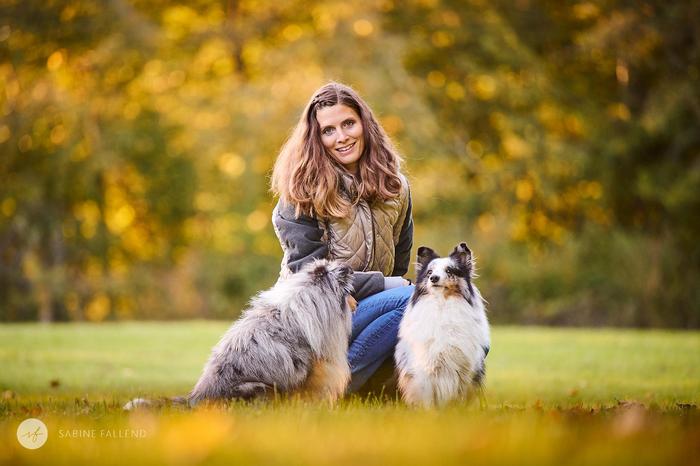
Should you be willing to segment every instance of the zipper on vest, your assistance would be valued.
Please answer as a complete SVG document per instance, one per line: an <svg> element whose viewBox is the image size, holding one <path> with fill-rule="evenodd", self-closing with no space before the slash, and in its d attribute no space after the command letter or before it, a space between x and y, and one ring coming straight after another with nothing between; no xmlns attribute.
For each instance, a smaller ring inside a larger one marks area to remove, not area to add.
<svg viewBox="0 0 700 466"><path fill-rule="evenodd" d="M367 263L365 267L365 271L370 267L371 263L373 263L375 259L376 249L376 238L375 233L374 218L371 206L367 203L367 207L369 211L370 216L371 228L371 237L372 243L371 254L368 254L368 258Z"/></svg>

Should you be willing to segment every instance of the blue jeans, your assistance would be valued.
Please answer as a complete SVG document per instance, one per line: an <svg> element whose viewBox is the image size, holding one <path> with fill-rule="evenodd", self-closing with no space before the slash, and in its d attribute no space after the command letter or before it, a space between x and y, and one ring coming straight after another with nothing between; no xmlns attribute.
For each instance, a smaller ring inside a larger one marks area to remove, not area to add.
<svg viewBox="0 0 700 466"><path fill-rule="evenodd" d="M351 371L351 380L348 391L354 392L361 388L382 364L386 360L392 356L396 345L399 325L405 309L414 290L414 285L390 289L370 296L358 302L357 308L353 315L352 322L352 331L348 353L348 358Z"/></svg>

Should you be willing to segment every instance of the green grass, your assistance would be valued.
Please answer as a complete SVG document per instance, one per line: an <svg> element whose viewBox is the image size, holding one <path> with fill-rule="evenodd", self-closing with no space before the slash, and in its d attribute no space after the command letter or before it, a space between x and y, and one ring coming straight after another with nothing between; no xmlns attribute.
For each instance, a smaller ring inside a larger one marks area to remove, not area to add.
<svg viewBox="0 0 700 466"><path fill-rule="evenodd" d="M270 464L462 464L691 464L700 458L700 416L696 408L700 394L700 333L690 332L494 327L487 369L487 408L458 404L436 411L412 410L396 402L352 398L332 407L295 400L210 407L188 411L178 408L164 408L148 412L124 413L119 407L133 396L157 397L185 394L195 382L211 348L229 324L199 321L170 323L58 324L0 324L0 464L200 464L246 464L252 462ZM17 424L27 417L40 417L50 429L49 442L39 450L24 450L15 439ZM76 429L85 431L90 437L70 435Z"/></svg>

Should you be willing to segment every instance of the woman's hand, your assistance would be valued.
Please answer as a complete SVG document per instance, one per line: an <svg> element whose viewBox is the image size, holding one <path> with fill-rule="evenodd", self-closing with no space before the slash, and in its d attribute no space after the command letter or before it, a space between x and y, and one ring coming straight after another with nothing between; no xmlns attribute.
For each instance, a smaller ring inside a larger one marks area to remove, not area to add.
<svg viewBox="0 0 700 466"><path fill-rule="evenodd" d="M408 286L412 283L402 277L397 277L391 276L389 277L384 277L384 290L406 286Z"/></svg>

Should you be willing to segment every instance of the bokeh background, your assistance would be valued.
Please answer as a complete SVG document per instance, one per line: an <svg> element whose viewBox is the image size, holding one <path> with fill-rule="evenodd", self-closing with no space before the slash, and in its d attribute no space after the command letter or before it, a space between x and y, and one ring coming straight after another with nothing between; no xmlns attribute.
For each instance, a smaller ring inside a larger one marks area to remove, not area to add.
<svg viewBox="0 0 700 466"><path fill-rule="evenodd" d="M270 171L277 153L313 91L332 78L351 85L366 99L403 155L413 194L416 245L428 245L445 254L460 241L468 242L478 258L478 285L488 301L492 323L699 328L700 312L700 4L696 1L422 0L278 1L0 0L0 321L89 321L209 318L235 318L251 295L275 282L282 254L269 219L275 202L268 190Z"/></svg>

